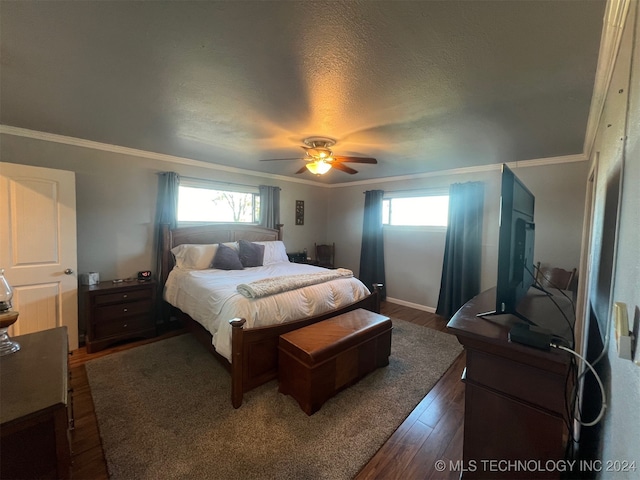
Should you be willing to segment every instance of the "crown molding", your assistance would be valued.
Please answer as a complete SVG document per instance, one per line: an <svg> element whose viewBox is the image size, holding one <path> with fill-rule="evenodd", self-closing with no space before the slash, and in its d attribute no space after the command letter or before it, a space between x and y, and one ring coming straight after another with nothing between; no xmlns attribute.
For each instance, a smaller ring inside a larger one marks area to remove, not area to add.
<svg viewBox="0 0 640 480"><path fill-rule="evenodd" d="M209 169L278 180L315 186L326 186L309 180L289 177L281 175L259 172L181 157L104 143L73 137L0 124L0 134L4 134L29 138L97 150L143 158Z"/></svg>
<svg viewBox="0 0 640 480"><path fill-rule="evenodd" d="M156 160L209 169L303 184L326 188L338 188L362 185L366 185L434 177L470 174L500 170L502 163L452 169L398 176L364 180L334 184L325 184L286 176L253 171L196 160L99 142L0 124L0 133L5 134L58 143L131 156ZM506 162L508 166L514 168L531 167L584 161L590 158L584 154L561 156L510 162Z"/></svg>
<svg viewBox="0 0 640 480"><path fill-rule="evenodd" d="M595 77L594 87L585 136L583 151L588 158L590 158L595 141L605 102L619 50L625 24L630 6L631 0L608 0L605 11L598 60Z"/></svg>
<svg viewBox="0 0 640 480"><path fill-rule="evenodd" d="M331 184L328 188L336 188L363 185L377 184L391 182L413 180L423 178L472 174L491 171L499 171L503 163L496 163L485 165L475 166L421 173L415 174L364 180L337 184ZM570 155L509 162L504 162L511 168L522 168L587 161L588 157L583 154Z"/></svg>

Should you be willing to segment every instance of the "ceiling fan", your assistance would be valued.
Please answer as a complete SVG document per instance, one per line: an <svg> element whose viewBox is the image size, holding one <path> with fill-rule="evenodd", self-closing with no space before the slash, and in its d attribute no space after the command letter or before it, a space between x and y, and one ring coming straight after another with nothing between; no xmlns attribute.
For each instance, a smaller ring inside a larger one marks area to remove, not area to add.
<svg viewBox="0 0 640 480"><path fill-rule="evenodd" d="M332 168L351 174L357 174L357 170L343 164L346 163L378 164L376 158L366 157L342 156L334 155L330 148L337 142L333 139L324 137L310 137L302 140L305 145L301 146L305 151L305 155L301 157L287 158L264 159L263 161L298 160L305 160L307 164L295 173L300 174L308 170L312 173L317 175L321 175L327 173Z"/></svg>

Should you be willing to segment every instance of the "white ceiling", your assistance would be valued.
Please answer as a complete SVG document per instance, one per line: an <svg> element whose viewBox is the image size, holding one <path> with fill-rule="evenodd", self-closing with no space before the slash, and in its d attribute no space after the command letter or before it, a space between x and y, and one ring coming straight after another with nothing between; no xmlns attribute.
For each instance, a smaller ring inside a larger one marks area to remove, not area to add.
<svg viewBox="0 0 640 480"><path fill-rule="evenodd" d="M1 60L0 81L0 124L23 128L280 175L294 176L304 161L259 162L260 159L298 156L302 139L313 134L337 138L334 154L377 157L379 165L349 164L360 172L356 176L333 170L321 178L305 173L304 178L335 183L582 153L592 93L605 5L605 0L515 1L441 1L167 2L1 2L0 7Z"/></svg>

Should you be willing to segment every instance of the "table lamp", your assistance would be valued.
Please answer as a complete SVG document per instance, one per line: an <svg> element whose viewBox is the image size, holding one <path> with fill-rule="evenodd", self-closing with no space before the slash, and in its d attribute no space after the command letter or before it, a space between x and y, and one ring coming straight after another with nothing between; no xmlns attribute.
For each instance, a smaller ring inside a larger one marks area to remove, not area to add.
<svg viewBox="0 0 640 480"><path fill-rule="evenodd" d="M12 341L7 332L10 326L17 321L19 314L18 312L11 309L12 305L11 300L13 296L13 292L11 287L4 276L4 269L0 269L0 356L2 356L13 353L21 349L19 343Z"/></svg>

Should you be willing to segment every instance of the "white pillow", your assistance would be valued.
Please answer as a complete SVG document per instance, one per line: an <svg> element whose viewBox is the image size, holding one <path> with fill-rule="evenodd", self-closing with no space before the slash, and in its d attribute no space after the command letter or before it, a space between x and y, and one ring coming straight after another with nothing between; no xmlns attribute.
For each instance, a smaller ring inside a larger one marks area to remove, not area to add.
<svg viewBox="0 0 640 480"><path fill-rule="evenodd" d="M282 241L259 241L254 243L266 246L265 247L263 261L263 265L268 265L276 263L285 262L289 262L289 259L286 253L286 247Z"/></svg>
<svg viewBox="0 0 640 480"><path fill-rule="evenodd" d="M171 250L175 257L177 267L184 269L196 269L201 270L211 268L211 264L218 248L218 244L183 244L175 247ZM227 242L226 245L237 250L238 246L236 242Z"/></svg>

